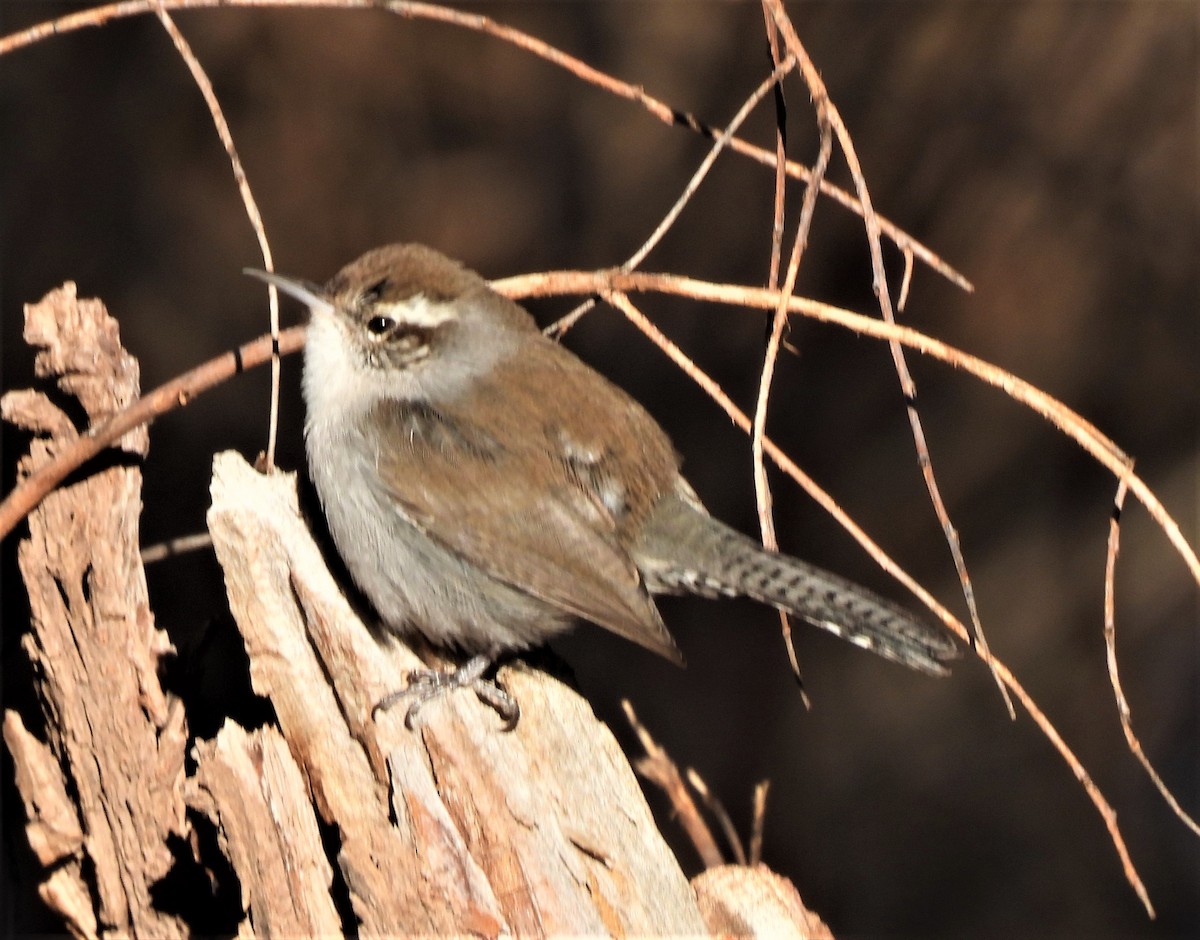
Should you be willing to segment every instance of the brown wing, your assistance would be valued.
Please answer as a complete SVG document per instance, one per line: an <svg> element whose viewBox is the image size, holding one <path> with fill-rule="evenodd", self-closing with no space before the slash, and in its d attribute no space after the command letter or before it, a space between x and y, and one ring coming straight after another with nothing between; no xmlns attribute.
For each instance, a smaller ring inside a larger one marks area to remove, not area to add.
<svg viewBox="0 0 1200 940"><path fill-rule="evenodd" d="M563 387L561 362L550 353L548 374L530 374L531 362L517 364L519 376L497 374L473 392L478 401L461 401L443 411L390 402L375 413L385 441L404 441L406 446L379 451L379 470L403 514L432 538L497 579L680 663L681 657L620 538L623 513L613 511L611 494L596 491L587 473L578 473L579 461L598 467L619 459L618 449L599 439L581 442L572 455L563 423L571 409L597 405L596 395L615 396L620 404L633 402L589 369L587 384L598 381L601 386L581 389Z"/></svg>

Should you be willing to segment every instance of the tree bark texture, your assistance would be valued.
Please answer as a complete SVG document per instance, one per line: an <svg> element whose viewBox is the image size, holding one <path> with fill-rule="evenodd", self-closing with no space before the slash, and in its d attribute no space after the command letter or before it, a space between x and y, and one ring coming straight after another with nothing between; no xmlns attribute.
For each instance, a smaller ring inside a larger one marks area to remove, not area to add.
<svg viewBox="0 0 1200 940"><path fill-rule="evenodd" d="M495 713L464 691L430 702L413 732L404 728L404 705L375 714L374 706L422 664L405 646L370 633L330 574L299 510L294 475L258 472L234 453L215 458L209 527L226 582L228 601L248 651L253 688L274 706L275 722L249 730L229 720L211 740L190 740L182 704L158 682L161 660L172 648L150 613L137 538L140 495L138 460L148 445L144 428L44 500L31 517L18 553L33 616L22 646L32 661L45 718L44 741L14 712L5 713L4 732L28 818L26 836L41 866L40 895L75 935L182 936L194 930L189 918L157 909L153 890L185 852L205 864L194 827L205 817L241 893L239 935L586 934L764 935L829 936L804 910L790 883L758 866L715 868L689 883L660 835L627 759L586 702L556 679L522 666L505 667L501 679L523 706L517 729L505 734ZM78 301L70 283L27 310L26 338L39 348L37 371L80 400L91 426L135 399L138 365L119 345L116 326L98 301ZM19 473L26 476L79 433L65 412L40 392L13 392L3 398L3 416L35 434Z"/></svg>
<svg viewBox="0 0 1200 940"><path fill-rule="evenodd" d="M33 737L15 712L5 714L4 735L17 769L17 782L28 813L30 842L47 873L39 892L72 932L84 936L113 932L163 936L181 933L185 925L154 908L151 886L167 874L173 859L166 840L186 832L182 783L187 732L182 708L159 685L158 666L171 644L153 622L137 542L141 476L137 463L149 444L144 427L128 435L104 463L73 484L50 493L28 520L28 535L18 547L19 564L30 595L31 627L21 642L38 678L47 730L45 743ZM62 392L76 397L92 426L133 401L139 393L138 363L121 348L116 323L97 300L79 301L70 282L26 310L25 339L39 350L35 363L38 376L55 379ZM45 394L30 391L6 395L2 415L36 435L18 469L20 479L39 468L78 433L68 415Z"/></svg>

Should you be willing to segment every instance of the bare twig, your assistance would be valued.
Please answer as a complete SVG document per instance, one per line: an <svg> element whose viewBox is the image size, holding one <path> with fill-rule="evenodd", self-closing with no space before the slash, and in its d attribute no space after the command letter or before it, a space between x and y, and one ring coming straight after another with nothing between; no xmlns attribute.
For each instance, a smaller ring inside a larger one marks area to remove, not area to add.
<svg viewBox="0 0 1200 940"><path fill-rule="evenodd" d="M1003 663L984 649L975 646L975 652L1004 683L1006 690L1014 695L1066 762L1101 815L1122 865L1126 877L1151 917L1154 911L1143 883L1130 857L1116 820L1116 814L1081 763L1049 720ZM769 440L765 438L764 445L768 454L856 539L881 566L917 595L927 607L962 638L967 639L967 629L861 530L824 491ZM708 392L742 430L749 432L751 423L749 418L737 408L719 386L664 335L621 293L608 291L603 296L619 309L682 369ZM879 327L892 326L871 320Z"/></svg>
<svg viewBox="0 0 1200 940"><path fill-rule="evenodd" d="M751 434L752 467L759 523L764 545L773 550L778 548L773 518L771 493L763 456L763 445L768 404L773 376L789 315L787 299L793 294L816 206L819 185L828 167L832 149L831 129L818 110L821 135L818 158L814 165L814 172L806 188L794 241L778 304L775 308L761 372ZM785 646L794 675L803 692L803 678L793 641L790 616L782 609L778 614Z"/></svg>
<svg viewBox="0 0 1200 940"><path fill-rule="evenodd" d="M165 0L156 0L156 13L190 72L208 107L213 124L229 158L234 178L248 218L257 238L265 270L273 271L272 255L261 216L231 134L228 124L209 78L167 10ZM271 360L271 393L270 397L268 439L265 461L268 468L274 468L277 439L280 381L279 332L280 328L278 294L274 285L268 285L270 333L275 347Z"/></svg>
<svg viewBox="0 0 1200 940"><path fill-rule="evenodd" d="M753 813L751 835L749 850L749 864L754 865L760 864L762 859L762 851L765 823L766 803L770 785L769 780L764 780L756 786L754 794Z"/></svg>
<svg viewBox="0 0 1200 940"><path fill-rule="evenodd" d="M683 192L653 232L636 252L620 268L625 271L636 269L654 247L658 244L677 219L708 174L720 153L727 147L737 130L742 125L753 109L762 99L796 64L795 57L789 56L774 69L756 88L744 102L728 125L716 138L708 153L685 187Z"/></svg>
<svg viewBox="0 0 1200 940"><path fill-rule="evenodd" d="M148 565L165 559L169 557L174 557L207 548L213 544L211 536L208 531L170 539L141 549L141 557L143 565Z"/></svg>
<svg viewBox="0 0 1200 940"><path fill-rule="evenodd" d="M907 249L903 249L904 267L900 290L897 303L897 308L900 313L904 312L911 285L913 270L913 254Z"/></svg>
<svg viewBox="0 0 1200 940"><path fill-rule="evenodd" d="M816 320L841 326L868 337L895 341L970 374L996 388L1044 418L1078 444L1119 479L1126 479L1130 491L1146 508L1185 563L1193 579L1200 585L1200 560L1177 523L1143 479L1130 470L1130 458L1092 423L1061 401L1000 367L909 327L887 323L808 298L792 297L788 302L791 310ZM567 293L585 294L621 291L664 293L700 301L769 310L779 303L779 293L760 288L715 283L676 275L643 273L557 271L509 278L493 282L494 289L513 297L543 296Z"/></svg>
<svg viewBox="0 0 1200 940"><path fill-rule="evenodd" d="M700 796L709 812L715 817L720 826L737 864L746 865L747 858L741 839L727 811L717 796L713 794L697 771L689 767L686 772L687 781Z"/></svg>
<svg viewBox="0 0 1200 940"><path fill-rule="evenodd" d="M51 461L23 481L0 504L0 539L4 537L68 475L108 447L130 430L151 422L161 415L187 404L190 399L248 368L256 367L269 359L275 345L268 334L219 356L163 384L108 420L80 435L74 444L67 446ZM292 327L279 334L278 351L282 356L297 351L303 345L304 327Z"/></svg>
<svg viewBox="0 0 1200 940"><path fill-rule="evenodd" d="M894 314L883 261L881 239L882 228L875 212L853 141L814 64L808 56L780 0L763 0L791 53L797 57L800 72L809 88L818 114L832 129L851 172L865 225L873 275L873 287L883 319L889 323L894 322ZM901 345L892 339L889 345L905 403L919 464L933 508L941 525L957 571L973 628L972 642L982 647L987 661L987 643L977 607L974 590L956 528L951 521L933 470L933 464L916 404L917 391ZM1015 709L998 675L993 677L1011 717L1015 718Z"/></svg>
<svg viewBox="0 0 1200 940"><path fill-rule="evenodd" d="M1118 485L1111 518L1104 577L1104 633L1108 670L1121 724L1129 749L1141 764L1169 807L1182 822L1196 834L1200 836L1200 826L1193 817L1184 810L1145 754L1139 739L1133 730L1131 711L1120 681L1116 652L1115 625L1115 567L1119 551L1120 517L1127 491L1126 480L1121 480Z"/></svg>
<svg viewBox="0 0 1200 940"><path fill-rule="evenodd" d="M782 79L775 84L776 121L775 178L769 270L767 284L769 289L777 288L781 262L786 200L786 106ZM764 3L763 10L769 53L773 64L778 66L781 61L778 32L768 8Z"/></svg>
<svg viewBox="0 0 1200 940"><path fill-rule="evenodd" d="M431 4L386 0L121 0L47 21L0 39L0 56L56 35L102 25L114 19L142 15L155 10L160 2L165 9L173 10L224 7L386 9L401 16L434 20L484 33L529 52L614 95L637 103L665 124L683 126L708 137L716 136L714 130L690 114L675 109L645 92L640 86L618 80L534 37L481 15ZM878 217L879 229L902 249L908 248L924 263L963 290L973 291L971 282L932 251L883 217ZM729 144L730 149L773 169L777 164L775 153L734 137ZM848 192L827 182L822 185L821 192L857 214L863 213L860 203ZM809 179L809 169L788 161L785 172L792 178Z"/></svg>
<svg viewBox="0 0 1200 940"><path fill-rule="evenodd" d="M782 259L782 245L786 204L787 163L786 154L786 124L787 112L783 83L781 79L775 86L776 121L775 176L767 288L777 289ZM803 673L794 643L790 614L780 609L778 614L785 650L805 708L810 708L811 704L804 683ZM773 63L779 63L781 56L778 31L768 7L763 4L763 14L769 54ZM761 434L758 443L760 450L753 458L757 498L759 492L758 483L761 466ZM777 346L783 331L779 331L779 340L775 340L776 330L780 318L778 312L771 326L769 343ZM769 487L761 491L767 494L767 524L773 537L773 521L769 511ZM766 358L773 361L773 354L768 347ZM768 536L768 528L762 528L764 542ZM810 181L805 194L814 189ZM825 182L823 170L818 182ZM821 153L824 152L824 133ZM765 472L761 479L766 483Z"/></svg>
<svg viewBox="0 0 1200 940"><path fill-rule="evenodd" d="M748 96L725 129L716 138L708 153L685 186L683 191L651 234L634 253L620 266L620 270L628 272L636 269L671 228L709 173L717 158L726 147L736 131L766 94L795 64L794 58L790 57L785 61L777 65L774 71ZM594 306L594 299L589 299L545 328L546 335L558 337L563 335Z"/></svg>
<svg viewBox="0 0 1200 940"><path fill-rule="evenodd" d="M649 781L659 787L668 798L680 822L706 868L713 868L724 864L724 859L709 829L690 794L677 767L665 750L659 746L638 719L631 703L623 698L622 703L627 719L637 735L646 755L634 762L635 769Z"/></svg>

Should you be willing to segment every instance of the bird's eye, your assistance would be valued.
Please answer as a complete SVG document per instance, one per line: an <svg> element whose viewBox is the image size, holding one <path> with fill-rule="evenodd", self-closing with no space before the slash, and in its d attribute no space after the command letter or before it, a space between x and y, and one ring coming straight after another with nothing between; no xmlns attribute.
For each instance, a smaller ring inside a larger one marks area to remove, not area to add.
<svg viewBox="0 0 1200 940"><path fill-rule="evenodd" d="M378 315L370 318L366 324L368 332L377 337L381 337L393 330L396 325L396 321L392 318L386 316Z"/></svg>

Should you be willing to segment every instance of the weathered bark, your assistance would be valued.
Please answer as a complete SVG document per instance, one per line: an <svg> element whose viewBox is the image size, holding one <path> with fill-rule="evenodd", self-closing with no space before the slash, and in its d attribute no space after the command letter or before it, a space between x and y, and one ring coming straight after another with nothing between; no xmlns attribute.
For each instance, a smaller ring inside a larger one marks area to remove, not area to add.
<svg viewBox="0 0 1200 940"><path fill-rule="evenodd" d="M4 734L16 764L18 785L28 813L30 841L49 873L40 890L43 898L78 936L112 932L165 936L183 932L184 924L154 907L150 889L171 867L167 837L186 833L182 787L186 725L180 703L163 692L157 676L159 661L171 644L153 624L137 542L141 476L135 460L147 449L146 429L125 436L112 464L50 494L28 518L29 535L19 544L19 563L29 594L32 622L21 643L34 666L47 725L47 742L35 741L14 712L5 715ZM129 404L138 394L138 363L120 347L116 323L97 300L79 301L70 282L26 310L25 338L40 349L35 364L39 376L56 378L61 389L79 399L92 425ZM25 392L4 396L3 416L37 435L17 471L21 479L38 468L78 434L68 416L41 393Z"/></svg>
<svg viewBox="0 0 1200 940"><path fill-rule="evenodd" d="M744 866L727 865L709 869L693 879L692 883L708 928L715 936L790 938L797 940L833 940L833 934L818 916L805 908L802 900L792 883L761 865Z"/></svg>
<svg viewBox="0 0 1200 940"><path fill-rule="evenodd" d="M262 935L295 936L332 935L341 931L340 920L330 894L333 876L304 780L284 741L275 729L265 728L249 733L232 721L222 728L215 740L198 743L193 752L199 766L188 782L188 803L216 823L222 848L241 880L243 910L252 911L254 931Z"/></svg>
<svg viewBox="0 0 1200 940"><path fill-rule="evenodd" d="M761 869L715 869L689 885L658 832L631 769L609 731L576 694L545 674L518 667L505 669L502 678L521 703L524 716L511 734L468 692L429 703L415 732L404 729L403 706L373 716L374 706L421 663L405 647L369 634L332 578L298 510L294 476L258 473L237 455L221 454L215 461L209 527L250 661L252 684L273 703L278 723L249 732L229 720L214 739L195 743L193 775L184 776L185 721L180 703L159 687L157 663L170 646L153 626L137 544L140 473L121 459L50 495L33 515L19 553L34 616L24 647L33 660L46 717L46 742L37 741L14 712L5 715L4 732L28 815L27 836L45 871L39 891L75 935L184 936L191 928L186 919L154 908L151 890L174 863L170 846L196 845L184 807L209 818L242 892L239 934L326 935L348 928L367 934L694 934L811 929L789 883ZM115 325L97 302L77 303L72 284L28 309L30 340L45 348L38 367L80 398L93 424L137 394L136 363L118 346ZM66 415L41 394L21 391L4 397L4 416L39 434L20 470L26 475L77 433ZM130 455L145 451L144 431L121 442ZM337 904L348 896L352 914Z"/></svg>
<svg viewBox="0 0 1200 940"><path fill-rule="evenodd" d="M372 708L421 662L399 644L379 643L363 626L333 581L300 516L291 475L260 476L237 455L222 454L216 460L209 525L225 575L232 609L246 639L255 690L274 701L281 730L305 775L324 821L336 827L342 843L338 861L364 932L588 933L695 933L704 931L694 894L657 831L632 772L613 737L578 696L546 675L510 668L502 677L523 706L523 718L512 733L503 733L497 715L469 694L453 694L426 706L416 733L404 729L402 706L372 718Z"/></svg>

